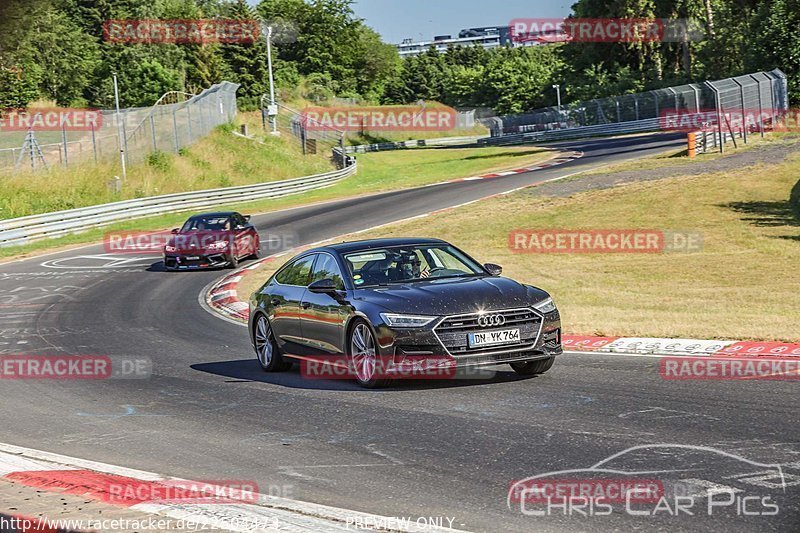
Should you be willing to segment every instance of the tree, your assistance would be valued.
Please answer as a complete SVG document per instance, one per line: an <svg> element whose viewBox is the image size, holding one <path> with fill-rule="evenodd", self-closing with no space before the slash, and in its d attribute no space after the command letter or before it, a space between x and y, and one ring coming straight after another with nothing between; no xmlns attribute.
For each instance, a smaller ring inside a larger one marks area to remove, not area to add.
<svg viewBox="0 0 800 533"><path fill-rule="evenodd" d="M18 68L8 68L0 65L0 109L15 109L27 107L28 103L36 99L39 94L38 88L39 80L37 76L39 72L24 71Z"/></svg>
<svg viewBox="0 0 800 533"><path fill-rule="evenodd" d="M381 94L388 78L399 68L399 55L393 46L382 43L379 36L355 16L352 8L353 0L262 0L257 7L259 15L267 22L288 29L277 43L279 59L296 65L298 73L305 76L313 74L327 74L340 93L353 95L360 94L374 99Z"/></svg>
<svg viewBox="0 0 800 533"><path fill-rule="evenodd" d="M354 45L352 68L356 83L356 91L368 100L377 100L384 91L388 79L400 69L401 60L396 48L392 45L383 43L379 35L372 29L362 25L357 30L358 37Z"/></svg>
<svg viewBox="0 0 800 533"><path fill-rule="evenodd" d="M499 114L514 114L545 106L551 99L549 93L554 74L561 66L554 49L550 47L534 47L514 50L502 50L495 55L487 67L484 76L484 101Z"/></svg>
<svg viewBox="0 0 800 533"><path fill-rule="evenodd" d="M188 53L189 62L186 68L186 88L188 92L197 93L210 86L232 78L232 74L230 68L223 55L220 45L212 43L200 46L194 46L192 50Z"/></svg>
<svg viewBox="0 0 800 533"><path fill-rule="evenodd" d="M84 92L90 83L100 60L99 46L96 39L82 31L80 27L68 18L65 13L51 9L38 16L29 35L33 61L42 68L42 74L40 82L41 94L63 106L76 104L83 99Z"/></svg>
<svg viewBox="0 0 800 533"><path fill-rule="evenodd" d="M407 58L404 62L401 71L397 77L391 80L386 90L384 101L388 103L411 103L420 99L442 101L445 93L445 83L448 67L444 57L436 49L432 48L420 55Z"/></svg>
<svg viewBox="0 0 800 533"><path fill-rule="evenodd" d="M800 0L774 0L761 5L756 19L754 23L753 40L753 46L749 50L747 61L748 68L754 70L769 70L778 67L787 75L790 99L793 104L800 103Z"/></svg>
<svg viewBox="0 0 800 533"><path fill-rule="evenodd" d="M228 67L232 80L241 85L238 94L240 107L244 110L252 110L258 107L261 97L269 91L267 63L268 61L265 39L259 39L252 43L234 43L221 45L221 55ZM255 20L257 16L256 11L243 0L239 0L225 8L225 17L240 20Z"/></svg>

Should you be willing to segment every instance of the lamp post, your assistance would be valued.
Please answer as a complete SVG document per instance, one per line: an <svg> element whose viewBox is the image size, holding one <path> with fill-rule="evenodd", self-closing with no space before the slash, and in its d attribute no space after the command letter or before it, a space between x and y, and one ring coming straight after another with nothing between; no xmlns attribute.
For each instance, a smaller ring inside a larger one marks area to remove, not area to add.
<svg viewBox="0 0 800 533"><path fill-rule="evenodd" d="M116 113L116 118L118 130L118 141L120 153L122 172L122 178L124 182L126 179L126 171L125 148L124 150L126 132L124 131L124 127L120 119L120 109L118 85L116 72L113 75L113 81L115 97Z"/></svg>
<svg viewBox="0 0 800 533"><path fill-rule="evenodd" d="M557 94L557 103L559 114L561 113L561 104L560 85L556 84L555 84L551 86L556 90Z"/></svg>
<svg viewBox="0 0 800 533"><path fill-rule="evenodd" d="M277 120L278 110L275 98L275 92L273 72L271 48L271 41L273 30L272 26L268 26L267 31L267 50L268 66L270 89L270 105L268 111L268 115L271 117L273 126L272 135L279 135L277 128Z"/></svg>

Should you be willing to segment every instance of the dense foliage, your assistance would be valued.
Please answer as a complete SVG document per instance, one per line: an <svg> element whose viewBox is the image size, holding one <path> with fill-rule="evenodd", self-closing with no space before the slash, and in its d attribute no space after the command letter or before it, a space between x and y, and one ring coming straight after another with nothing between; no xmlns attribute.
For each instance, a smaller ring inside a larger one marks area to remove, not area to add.
<svg viewBox="0 0 800 533"><path fill-rule="evenodd" d="M688 43L574 43L510 49L454 48L442 54L433 50L403 61L393 46L386 43L352 11L353 0L262 0L254 6L244 0L16 0L0 3L0 107L21 106L43 97L61 104L109 107L113 104L112 73L119 75L122 106L150 105L163 93L172 90L194 92L225 79L240 83L240 106L252 109L268 88L266 45L264 38L252 44L118 44L103 40L103 22L112 19L154 19L219 18L268 20L277 30L274 40L274 66L277 83L288 96L322 100L335 96L385 103L407 103L419 100L437 100L458 107L489 107L500 113L515 113L555 103L554 83L562 86L565 101L638 91L778 67L788 74L792 102L800 102L800 0L578 0L573 7L575 17L634 17L691 18L700 21L707 39Z"/></svg>

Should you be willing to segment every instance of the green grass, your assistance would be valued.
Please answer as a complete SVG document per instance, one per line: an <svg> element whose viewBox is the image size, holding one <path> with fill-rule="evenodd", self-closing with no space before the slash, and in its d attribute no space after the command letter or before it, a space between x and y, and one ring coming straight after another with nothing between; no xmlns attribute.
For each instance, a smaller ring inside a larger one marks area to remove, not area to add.
<svg viewBox="0 0 800 533"><path fill-rule="evenodd" d="M411 187L487 172L531 165L555 156L554 152L534 147L497 147L473 149L422 149L364 154L358 157L359 173L331 187L289 197L224 206L249 214L272 211L284 208L357 195ZM9 257L28 254L61 246L100 241L106 232L131 229L140 230L166 229L180 225L190 213L184 213L137 220L114 225L107 228L50 240L42 241L19 247L0 248L0 257ZM183 159L196 168L208 172L208 168L201 168L192 157L205 162L211 157L196 146ZM249 143L260 151L276 151L282 147L264 146L226 134L220 139L221 143L234 142ZM290 158L297 164L315 164L304 162L301 155L284 154L266 154L259 157ZM250 161L239 159L229 154L231 165L241 165L245 169L254 163ZM218 150L220 145L210 137L208 148ZM228 174L221 172L216 174L217 186ZM263 172L259 172L257 177L264 177ZM266 181L254 178L253 182ZM147 172L155 172L149 166Z"/></svg>

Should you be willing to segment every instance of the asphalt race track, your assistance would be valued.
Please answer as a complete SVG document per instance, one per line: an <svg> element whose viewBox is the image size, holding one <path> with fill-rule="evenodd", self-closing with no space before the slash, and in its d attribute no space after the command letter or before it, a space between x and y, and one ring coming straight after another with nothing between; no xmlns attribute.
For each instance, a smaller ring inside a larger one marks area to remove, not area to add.
<svg viewBox="0 0 800 533"><path fill-rule="evenodd" d="M256 481L264 493L283 486L282 496L389 516L455 517L454 527L472 530L562 530L663 529L790 530L800 524L800 419L796 382L665 382L655 358L565 353L547 375L523 380L502 366L490 381L409 382L379 391L366 391L347 381L301 380L298 370L270 376L259 370L244 328L212 316L198 304L198 293L225 272L166 273L155 256L105 256L100 245L0 265L0 354L146 356L155 364L152 378L139 380L60 381L0 380L0 442L191 479L243 479ZM744 491L762 490L781 506L777 516L746 516L737 506L719 507L709 518L705 501L695 506L693 515L631 516L620 511L609 516L529 516L505 502L510 484L516 480L552 471L587 468L634 445L678 444L711 447L761 463L782 463L788 489L776 489L772 472L711 451L670 455L657 447L622 455L613 462L622 471L640 471L658 466L660 479L731 486ZM327 203L252 217L260 232L296 232L301 242L308 243L454 205L589 168L679 146L685 139L669 135L569 142L560 146L585 152L584 157L561 166L505 178L452 183ZM470 250L479 260L491 261L477 250Z"/></svg>

